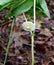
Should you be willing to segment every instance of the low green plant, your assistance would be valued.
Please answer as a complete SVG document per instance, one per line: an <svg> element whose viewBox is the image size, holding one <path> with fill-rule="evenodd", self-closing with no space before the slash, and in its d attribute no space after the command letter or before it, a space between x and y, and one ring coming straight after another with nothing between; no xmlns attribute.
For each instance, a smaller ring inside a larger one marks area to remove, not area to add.
<svg viewBox="0 0 54 65"><path fill-rule="evenodd" d="M8 12L7 16L16 16L21 14L25 12L29 12L30 15L34 14L33 13L33 8L34 0L0 0L0 11L4 9L5 7L9 8L9 12ZM44 0L36 0L36 15L37 13L40 17L41 16L45 14L50 18L50 14L48 9L47 6L46 1Z"/></svg>

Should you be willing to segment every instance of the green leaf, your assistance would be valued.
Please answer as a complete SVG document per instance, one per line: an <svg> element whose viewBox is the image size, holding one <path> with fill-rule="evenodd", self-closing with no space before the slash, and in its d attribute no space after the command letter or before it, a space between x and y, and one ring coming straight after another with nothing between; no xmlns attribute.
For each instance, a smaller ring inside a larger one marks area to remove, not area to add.
<svg viewBox="0 0 54 65"><path fill-rule="evenodd" d="M24 2L20 2L16 8L12 8L8 15L11 14L9 15L15 16L19 15L29 10L33 5L33 0L24 0Z"/></svg>
<svg viewBox="0 0 54 65"><path fill-rule="evenodd" d="M0 0L0 11L9 5L12 0Z"/></svg>
<svg viewBox="0 0 54 65"><path fill-rule="evenodd" d="M27 0L18 0L14 2L11 8L11 10L13 10L17 8L19 6Z"/></svg>
<svg viewBox="0 0 54 65"><path fill-rule="evenodd" d="M2 10L10 4L11 3L8 3L2 6L0 6L0 12Z"/></svg>
<svg viewBox="0 0 54 65"><path fill-rule="evenodd" d="M37 3L37 7L41 8L42 12L45 13L50 19L50 14L48 8L45 0L37 0L36 3Z"/></svg>
<svg viewBox="0 0 54 65"><path fill-rule="evenodd" d="M50 18L50 14L48 8L47 9L47 5L45 1L46 0L42 0L41 2L41 6L45 14Z"/></svg>
<svg viewBox="0 0 54 65"><path fill-rule="evenodd" d="M12 0L0 0L0 4L2 7L5 3L6 4Z"/></svg>

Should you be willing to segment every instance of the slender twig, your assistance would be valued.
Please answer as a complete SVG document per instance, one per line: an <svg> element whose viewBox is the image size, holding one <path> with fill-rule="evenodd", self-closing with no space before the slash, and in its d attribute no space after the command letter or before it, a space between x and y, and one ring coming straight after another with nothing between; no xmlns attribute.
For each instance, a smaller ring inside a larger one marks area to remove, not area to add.
<svg viewBox="0 0 54 65"><path fill-rule="evenodd" d="M15 20L15 17L13 17L13 19L11 29L10 33L9 40L6 51L6 53L4 61L4 65L6 64L6 62L8 54L8 49L9 51L10 44L12 37L12 33Z"/></svg>

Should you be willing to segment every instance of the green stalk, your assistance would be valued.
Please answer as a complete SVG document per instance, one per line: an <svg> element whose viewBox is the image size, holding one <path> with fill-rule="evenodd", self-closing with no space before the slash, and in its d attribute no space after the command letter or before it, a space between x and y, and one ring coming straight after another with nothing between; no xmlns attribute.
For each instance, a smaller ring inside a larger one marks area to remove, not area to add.
<svg viewBox="0 0 54 65"><path fill-rule="evenodd" d="M12 25L11 28L10 33L9 40L6 51L4 62L4 65L6 64L7 56L8 56L8 52L10 45L12 37L12 33L14 25L15 19L15 17L13 17Z"/></svg>
<svg viewBox="0 0 54 65"><path fill-rule="evenodd" d="M34 32L31 32L31 44L32 42L31 46L32 58L32 65L34 65Z"/></svg>

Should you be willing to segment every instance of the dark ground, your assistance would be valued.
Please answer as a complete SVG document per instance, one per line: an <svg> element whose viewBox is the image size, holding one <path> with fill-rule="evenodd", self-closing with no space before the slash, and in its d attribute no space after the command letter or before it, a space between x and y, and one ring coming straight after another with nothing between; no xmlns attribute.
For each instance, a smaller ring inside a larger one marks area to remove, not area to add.
<svg viewBox="0 0 54 65"><path fill-rule="evenodd" d="M37 17L37 20L42 20L43 22L40 28L39 27L39 25L37 26L39 29L36 29L35 32L35 37L34 41L35 39L34 47L35 51L34 49L35 59L35 65L54 65L54 0L47 0L48 5L51 15L51 19L46 18L48 17L42 17L44 18ZM21 15L17 17L16 20L14 27L12 38L12 39L8 55L8 59L7 60L6 65L31 65L31 37L29 33L30 32L25 32L24 29L23 31L21 27L20 27L22 23L24 20L23 15ZM9 37L9 36L11 25L12 20L11 19L5 20L5 22L2 23L1 21L3 21L4 19L5 14L7 11L7 9L4 9L4 10L0 12L0 61L0 65L3 65L5 54L8 41Z"/></svg>

